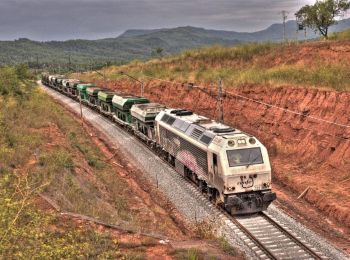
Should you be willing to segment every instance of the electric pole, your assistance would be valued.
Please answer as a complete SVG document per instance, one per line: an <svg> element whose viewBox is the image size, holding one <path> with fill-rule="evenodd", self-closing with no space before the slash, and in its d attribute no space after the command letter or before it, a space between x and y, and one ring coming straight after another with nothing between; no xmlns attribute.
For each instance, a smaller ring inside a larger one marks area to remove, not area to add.
<svg viewBox="0 0 350 260"><path fill-rule="evenodd" d="M222 82L221 78L219 78L218 85L218 100L217 100L219 108L219 119L218 119L220 123L224 123L224 115L223 106L222 89Z"/></svg>
<svg viewBox="0 0 350 260"><path fill-rule="evenodd" d="M141 97L145 96L144 95L144 82L140 80L139 80L136 78L128 74L123 71L121 71L120 74L123 75L124 75L130 78L139 83L140 83L141 87Z"/></svg>
<svg viewBox="0 0 350 260"><path fill-rule="evenodd" d="M38 70L39 68L39 57L40 56L36 55L36 64Z"/></svg>
<svg viewBox="0 0 350 260"><path fill-rule="evenodd" d="M282 11L283 27L283 41L286 41L286 21L288 13L288 12L284 10Z"/></svg>

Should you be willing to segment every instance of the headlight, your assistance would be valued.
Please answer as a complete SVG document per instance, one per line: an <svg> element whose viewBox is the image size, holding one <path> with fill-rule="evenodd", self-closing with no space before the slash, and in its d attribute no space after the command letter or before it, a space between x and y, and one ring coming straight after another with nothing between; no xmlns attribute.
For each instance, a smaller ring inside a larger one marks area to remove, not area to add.
<svg viewBox="0 0 350 260"><path fill-rule="evenodd" d="M256 143L256 139L254 138L249 138L249 143L251 144L255 144Z"/></svg>
<svg viewBox="0 0 350 260"><path fill-rule="evenodd" d="M236 143L232 140L229 140L228 143L229 146L233 147L235 144Z"/></svg>

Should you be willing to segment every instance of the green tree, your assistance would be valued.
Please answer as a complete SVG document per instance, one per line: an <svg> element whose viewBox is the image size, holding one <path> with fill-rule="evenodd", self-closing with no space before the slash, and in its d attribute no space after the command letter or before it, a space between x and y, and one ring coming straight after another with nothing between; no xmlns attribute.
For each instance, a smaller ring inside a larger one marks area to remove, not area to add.
<svg viewBox="0 0 350 260"><path fill-rule="evenodd" d="M159 47L159 48L156 49L156 53L158 56L162 56L163 50L163 49Z"/></svg>
<svg viewBox="0 0 350 260"><path fill-rule="evenodd" d="M304 6L295 14L298 19L302 21L303 25L312 29L316 32L318 31L322 35L328 40L329 27L334 24L336 24L336 18L344 14L350 7L350 2L347 0L319 0L313 5L308 5Z"/></svg>
<svg viewBox="0 0 350 260"><path fill-rule="evenodd" d="M29 69L28 65L24 64L19 64L15 66L16 72L17 75L20 80L22 80L30 78L32 76L29 70Z"/></svg>

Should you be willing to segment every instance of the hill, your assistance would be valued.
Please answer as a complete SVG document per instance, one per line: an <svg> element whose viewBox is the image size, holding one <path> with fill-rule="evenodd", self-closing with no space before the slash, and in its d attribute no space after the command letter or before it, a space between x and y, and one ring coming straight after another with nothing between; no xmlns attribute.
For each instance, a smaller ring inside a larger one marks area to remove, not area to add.
<svg viewBox="0 0 350 260"><path fill-rule="evenodd" d="M283 34L283 28L282 24L274 24L264 30L251 33L229 31L211 30L207 30L202 28L190 27L183 27L166 29L144 30L130 30L116 38L112 38L96 40L78 40L42 42L32 41L28 39L20 39L13 41L0 41L0 64L8 64L28 62L35 67L37 62L41 64L65 64L69 63L69 56L72 64L85 64L100 63L108 61L119 64L131 61L137 59L142 60L149 59L156 56L155 50L161 47L163 55L177 54L184 50L189 49L214 45L218 45L232 46L244 42L281 41ZM286 25L286 33L288 39L296 39L296 26L295 21L289 21ZM331 31L339 31L350 27L350 19L346 19L333 26ZM307 38L318 37L313 32L308 32ZM299 35L299 39L303 39L303 36Z"/></svg>
<svg viewBox="0 0 350 260"><path fill-rule="evenodd" d="M180 55L167 58L155 59L145 62L135 62L121 66L111 67L103 71L112 79L119 79L123 77L117 72L124 71L140 79L147 81L149 77L156 77L169 81L174 80L184 83L190 82L200 85L215 85L219 77L223 79L227 88L234 88L247 85L267 85L272 87L287 86L334 89L340 91L350 91L350 45L348 41L337 42L333 41L316 41L301 44L293 43L289 44L271 43L248 43L232 47L224 47L216 46L185 51ZM86 80L99 80L100 76L96 74L86 74ZM345 32L338 35L346 35Z"/></svg>

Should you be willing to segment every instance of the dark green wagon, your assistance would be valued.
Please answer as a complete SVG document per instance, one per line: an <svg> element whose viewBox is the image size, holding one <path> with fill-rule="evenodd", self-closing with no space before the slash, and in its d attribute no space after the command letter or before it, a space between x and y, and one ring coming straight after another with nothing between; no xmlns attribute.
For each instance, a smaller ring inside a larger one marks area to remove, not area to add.
<svg viewBox="0 0 350 260"><path fill-rule="evenodd" d="M98 102L100 107L100 111L103 113L108 114L112 114L114 111L112 100L114 96L114 95L118 95L121 93L111 91L103 90L102 90L98 92Z"/></svg>
<svg viewBox="0 0 350 260"><path fill-rule="evenodd" d="M116 119L120 121L122 121L129 124L133 122L132 117L130 111L131 107L135 104L142 104L149 103L149 100L143 97L140 97L128 95L114 95L114 96L112 100L114 110Z"/></svg>
<svg viewBox="0 0 350 260"><path fill-rule="evenodd" d="M87 102L89 101L89 97L87 93L87 89L91 87L96 87L96 85L94 84L88 83L90 84L78 84L77 88L79 93L80 98L82 102Z"/></svg>

